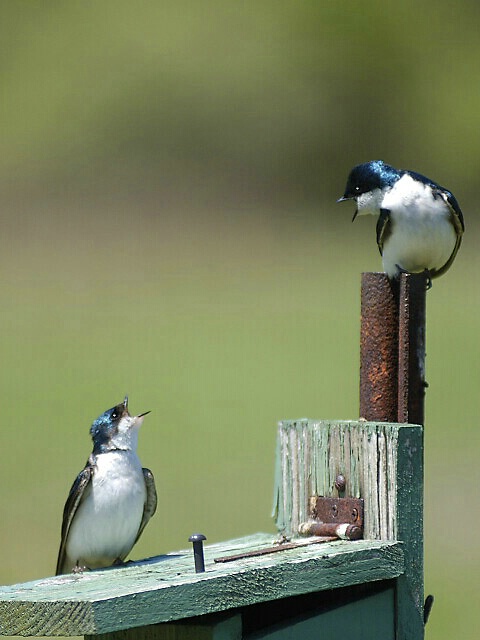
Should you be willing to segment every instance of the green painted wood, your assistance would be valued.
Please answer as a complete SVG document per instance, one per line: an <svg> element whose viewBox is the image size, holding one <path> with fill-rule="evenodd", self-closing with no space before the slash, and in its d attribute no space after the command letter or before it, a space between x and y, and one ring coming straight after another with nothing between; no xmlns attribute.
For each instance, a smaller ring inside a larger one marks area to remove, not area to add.
<svg viewBox="0 0 480 640"><path fill-rule="evenodd" d="M0 589L0 633L4 635L68 636L101 634L229 610L262 602L351 585L399 577L404 571L402 544L391 541L338 541L322 544L316 544L222 564L215 563L213 558L270 546L273 538L268 534L258 534L244 538L205 546L206 573L195 575L191 549L120 567L50 578Z"/></svg>
<svg viewBox="0 0 480 640"><path fill-rule="evenodd" d="M280 422L278 429L274 503L274 514L279 531L291 536L297 535L299 523L308 520L308 499L310 495L339 496L335 486L335 478L340 473L346 477L346 496L365 498L364 537L377 540L398 540L404 543L406 572L399 580L397 592L398 638L417 640L423 637L423 427L417 425L342 421L316 421L304 420Z"/></svg>
<svg viewBox="0 0 480 640"><path fill-rule="evenodd" d="M403 541L405 557L405 573L397 582L398 639L417 640L424 637L423 611L424 607L423 572L423 430L416 427L406 427L399 433L399 449L401 453L398 458L397 477L398 539Z"/></svg>
<svg viewBox="0 0 480 640"><path fill-rule="evenodd" d="M373 423L362 421L319 421L304 419L280 422L278 431L273 514L279 531L289 536L297 536L299 524L308 520L308 500L311 495L339 497L335 485L335 477L341 473L346 477L346 496L365 498L364 537L371 539L398 540L398 522L397 497L398 483L397 462L403 454L405 437L400 438L400 434L407 434L412 428L421 433L422 427L402 424L386 423Z"/></svg>
<svg viewBox="0 0 480 640"><path fill-rule="evenodd" d="M165 623L92 636L86 635L84 640L242 640L242 619L240 614L228 615L217 614L175 623Z"/></svg>
<svg viewBox="0 0 480 640"><path fill-rule="evenodd" d="M281 623L272 628L264 629L260 632L247 636L249 640L291 640L296 637L305 640L333 639L340 638L362 640L395 640L395 592L394 587L344 605L314 615L302 616Z"/></svg>

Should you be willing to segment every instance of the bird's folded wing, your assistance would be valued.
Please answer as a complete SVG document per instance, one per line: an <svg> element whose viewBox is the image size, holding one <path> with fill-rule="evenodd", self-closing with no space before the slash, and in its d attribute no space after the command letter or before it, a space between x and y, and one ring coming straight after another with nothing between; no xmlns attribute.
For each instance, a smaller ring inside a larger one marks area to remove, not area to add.
<svg viewBox="0 0 480 640"><path fill-rule="evenodd" d="M157 495L153 473L148 468L142 468L147 494L142 519L135 542L136 543L140 537L146 525L155 512L157 507Z"/></svg>
<svg viewBox="0 0 480 640"><path fill-rule="evenodd" d="M63 515L61 535L61 543L57 561L56 576L63 572L63 565L65 558L65 549L69 531L73 518L82 499L85 491L91 479L94 466L89 462L85 467L78 475L71 488L64 508Z"/></svg>
<svg viewBox="0 0 480 640"><path fill-rule="evenodd" d="M391 229L390 210L381 208L380 213L377 223L376 228L377 244L381 255L383 255L383 246L385 241L391 233Z"/></svg>

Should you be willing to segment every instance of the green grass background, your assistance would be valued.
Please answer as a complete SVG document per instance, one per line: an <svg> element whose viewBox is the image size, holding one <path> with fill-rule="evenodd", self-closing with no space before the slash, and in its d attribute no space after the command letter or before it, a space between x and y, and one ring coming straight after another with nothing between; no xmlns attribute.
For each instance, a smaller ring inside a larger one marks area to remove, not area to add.
<svg viewBox="0 0 480 640"><path fill-rule="evenodd" d="M202 530L211 542L261 530L274 532L271 512L276 424L280 418L358 418L359 273L381 268L372 218L351 223L352 207L336 204L352 164L376 157L421 171L452 188L463 207L467 225L465 241L450 273L435 283L427 298L427 367L425 524L426 590L436 598L426 638L474 638L478 612L476 598L480 557L475 532L480 523L477 414L480 352L476 201L479 160L479 12L477 3L368 3L264 2L253 4L209 1L201 3L7 2L2 6L0 79L2 154L0 160L0 341L1 437L0 493L2 509L0 583L8 584L50 575L54 572L63 504L71 484L90 452L89 426L97 415L129 394L132 412L152 410L140 432L140 457L156 476L160 507L130 557L139 558L185 547L190 533Z"/></svg>

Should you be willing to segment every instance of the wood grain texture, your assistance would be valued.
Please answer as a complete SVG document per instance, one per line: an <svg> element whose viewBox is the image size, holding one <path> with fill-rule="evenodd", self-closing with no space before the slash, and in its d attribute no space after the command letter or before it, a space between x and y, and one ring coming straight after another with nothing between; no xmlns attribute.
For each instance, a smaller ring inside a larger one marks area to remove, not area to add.
<svg viewBox="0 0 480 640"><path fill-rule="evenodd" d="M410 424L299 420L281 422L278 429L274 503L274 514L279 531L289 536L297 535L299 523L308 520L308 500L311 495L339 497L334 480L340 472L346 479L345 496L364 498L364 539L403 541L404 547L406 572L397 582L398 637L403 640L423 638L423 427Z"/></svg>
<svg viewBox="0 0 480 640"><path fill-rule="evenodd" d="M81 574L55 577L0 589L0 632L4 635L68 636L101 634L218 612L276 599L368 582L398 577L404 570L402 545L388 541L339 541L302 547L273 554L221 564L215 563L213 558L272 545L272 534L257 534L246 538L205 546L206 571L202 574L195 574L191 549L116 568L104 569Z"/></svg>
<svg viewBox="0 0 480 640"><path fill-rule="evenodd" d="M302 419L297 421L284 421L279 424L278 433L273 514L279 531L289 536L297 536L299 524L308 520L308 498L313 495L339 497L334 481L339 473L346 478L345 496L365 498L365 514L364 537L370 539L397 540L399 532L397 501L399 488L398 463L400 457L406 455L404 440L413 431L422 437L422 427L402 424L343 421L318 421ZM420 472L419 479L423 481L421 451L418 451L419 460L415 464ZM421 488L416 484L415 491L420 492L416 503L421 502Z"/></svg>
<svg viewBox="0 0 480 640"><path fill-rule="evenodd" d="M398 638L404 638L408 640L417 640L423 638L424 630L423 612L424 602L423 579L423 560L424 556L423 543L423 430L413 428L404 430L399 433L399 450L402 454L398 456L397 480L398 539L403 541L405 556L405 572L398 581L397 588Z"/></svg>

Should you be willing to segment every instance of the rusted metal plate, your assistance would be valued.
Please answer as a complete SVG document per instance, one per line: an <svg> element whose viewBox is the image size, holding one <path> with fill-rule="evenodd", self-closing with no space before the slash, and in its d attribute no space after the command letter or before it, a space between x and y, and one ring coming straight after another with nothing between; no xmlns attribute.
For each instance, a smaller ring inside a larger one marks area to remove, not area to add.
<svg viewBox="0 0 480 640"><path fill-rule="evenodd" d="M339 498L316 496L310 497L309 514L312 520L321 523L344 524L355 525L356 527L363 528L364 507L364 500L359 498Z"/></svg>

